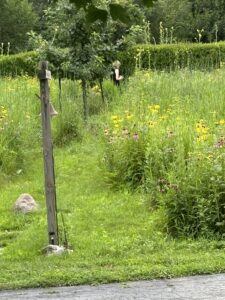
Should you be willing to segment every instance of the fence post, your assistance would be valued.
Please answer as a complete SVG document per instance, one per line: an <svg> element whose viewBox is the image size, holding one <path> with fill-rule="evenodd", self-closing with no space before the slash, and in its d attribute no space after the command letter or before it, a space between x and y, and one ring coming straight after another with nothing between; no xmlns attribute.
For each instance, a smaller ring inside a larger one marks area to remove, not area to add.
<svg viewBox="0 0 225 300"><path fill-rule="evenodd" d="M48 236L49 244L58 245L58 225L57 218L56 195L54 167L53 147L52 142L51 130L50 109L49 95L50 96L49 84L48 80L51 79L51 73L48 69L48 62L44 61L40 63L38 73L38 77L40 80L40 90L41 110L42 126L43 148L44 167L45 187L45 192L47 212L48 232Z"/></svg>

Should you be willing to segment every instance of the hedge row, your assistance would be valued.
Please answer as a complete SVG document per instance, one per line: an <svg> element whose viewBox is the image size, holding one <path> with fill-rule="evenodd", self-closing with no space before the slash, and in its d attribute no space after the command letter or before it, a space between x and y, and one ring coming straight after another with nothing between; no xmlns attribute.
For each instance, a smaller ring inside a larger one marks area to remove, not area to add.
<svg viewBox="0 0 225 300"><path fill-rule="evenodd" d="M27 53L22 53L14 55L6 56L0 56L0 76L19 76L24 75L35 76L38 64L39 59L38 54L37 52L25 52Z"/></svg>
<svg viewBox="0 0 225 300"><path fill-rule="evenodd" d="M200 44L178 44L156 45L136 45L133 49L123 52L118 53L117 57L115 58L121 60L121 73L126 77L133 75L136 65L141 69L166 70L174 70L182 68L208 70L221 67L221 66L225 61L225 42L218 42L220 43ZM0 76L13 76L26 74L33 77L35 75L39 59L37 52L28 52L15 55L5 56L0 56Z"/></svg>
<svg viewBox="0 0 225 300"><path fill-rule="evenodd" d="M195 69L199 69L208 70L221 67L221 65L225 60L225 42L218 42L220 43L200 44L177 44L155 45L139 45L133 48L134 54L134 60L137 66L143 69L166 70L175 70L181 68Z"/></svg>

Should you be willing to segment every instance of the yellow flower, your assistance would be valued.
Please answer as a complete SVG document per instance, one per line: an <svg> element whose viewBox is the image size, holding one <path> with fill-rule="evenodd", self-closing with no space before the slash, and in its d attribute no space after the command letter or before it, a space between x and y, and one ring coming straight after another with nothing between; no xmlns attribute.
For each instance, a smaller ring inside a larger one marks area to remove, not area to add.
<svg viewBox="0 0 225 300"><path fill-rule="evenodd" d="M157 123L158 122L153 121L149 121L148 125L149 127L150 128L154 128Z"/></svg>
<svg viewBox="0 0 225 300"><path fill-rule="evenodd" d="M110 118L114 121L118 119L118 116L116 115L114 115Z"/></svg>
<svg viewBox="0 0 225 300"><path fill-rule="evenodd" d="M209 130L209 129L205 124L203 120L199 120L201 121L197 122L196 127L196 132L202 135L204 135L208 134Z"/></svg>
<svg viewBox="0 0 225 300"><path fill-rule="evenodd" d="M158 113L159 109L160 109L160 105L156 104L157 105L149 105L148 107L150 111L150 112L157 113Z"/></svg>
<svg viewBox="0 0 225 300"><path fill-rule="evenodd" d="M126 114L126 119L129 120L133 118L133 114L129 113Z"/></svg>
<svg viewBox="0 0 225 300"><path fill-rule="evenodd" d="M162 115L161 117L160 115L160 120L164 120L168 119L168 116L166 115Z"/></svg>
<svg viewBox="0 0 225 300"><path fill-rule="evenodd" d="M197 137L197 142L199 142L206 141L208 137L208 135L202 135Z"/></svg>
<svg viewBox="0 0 225 300"><path fill-rule="evenodd" d="M109 135L109 129L105 128L107 129L104 129L104 133L105 135Z"/></svg>

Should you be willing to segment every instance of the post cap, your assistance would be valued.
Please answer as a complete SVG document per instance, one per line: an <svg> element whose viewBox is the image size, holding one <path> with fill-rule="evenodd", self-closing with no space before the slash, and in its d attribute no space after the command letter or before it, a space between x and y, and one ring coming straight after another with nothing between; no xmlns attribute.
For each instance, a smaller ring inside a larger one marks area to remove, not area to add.
<svg viewBox="0 0 225 300"><path fill-rule="evenodd" d="M41 79L51 79L51 73L48 69L48 62L46 61L41 61L39 64L38 74L38 78Z"/></svg>

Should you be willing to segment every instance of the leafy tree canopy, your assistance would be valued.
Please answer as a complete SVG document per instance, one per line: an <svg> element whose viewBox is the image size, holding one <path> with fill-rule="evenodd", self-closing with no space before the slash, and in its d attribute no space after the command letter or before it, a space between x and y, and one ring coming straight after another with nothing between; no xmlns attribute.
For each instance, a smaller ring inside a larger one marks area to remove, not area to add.
<svg viewBox="0 0 225 300"><path fill-rule="evenodd" d="M10 53L17 52L23 50L26 46L28 38L26 33L32 29L35 23L36 19L36 14L33 12L31 4L26 0L1 0L0 3L0 43L4 43L3 48L4 46L4 52L9 51L9 44L10 46Z"/></svg>
<svg viewBox="0 0 225 300"><path fill-rule="evenodd" d="M114 20L114 21L119 20L125 23L129 23L130 19L125 6L126 0L125 2L124 0L122 4L115 3L114 1L109 1L105 2L94 0L70 0L71 3L75 4L78 9L82 8L85 10L86 14L86 18L87 22L91 23L96 21L97 20L102 20L100 21L105 22L107 21L109 16ZM158 1L156 0L140 0L139 3L136 3L138 5L143 5L148 7L152 6L154 1ZM134 3L136 2L134 1L128 1ZM55 0L56 3L59 0Z"/></svg>

